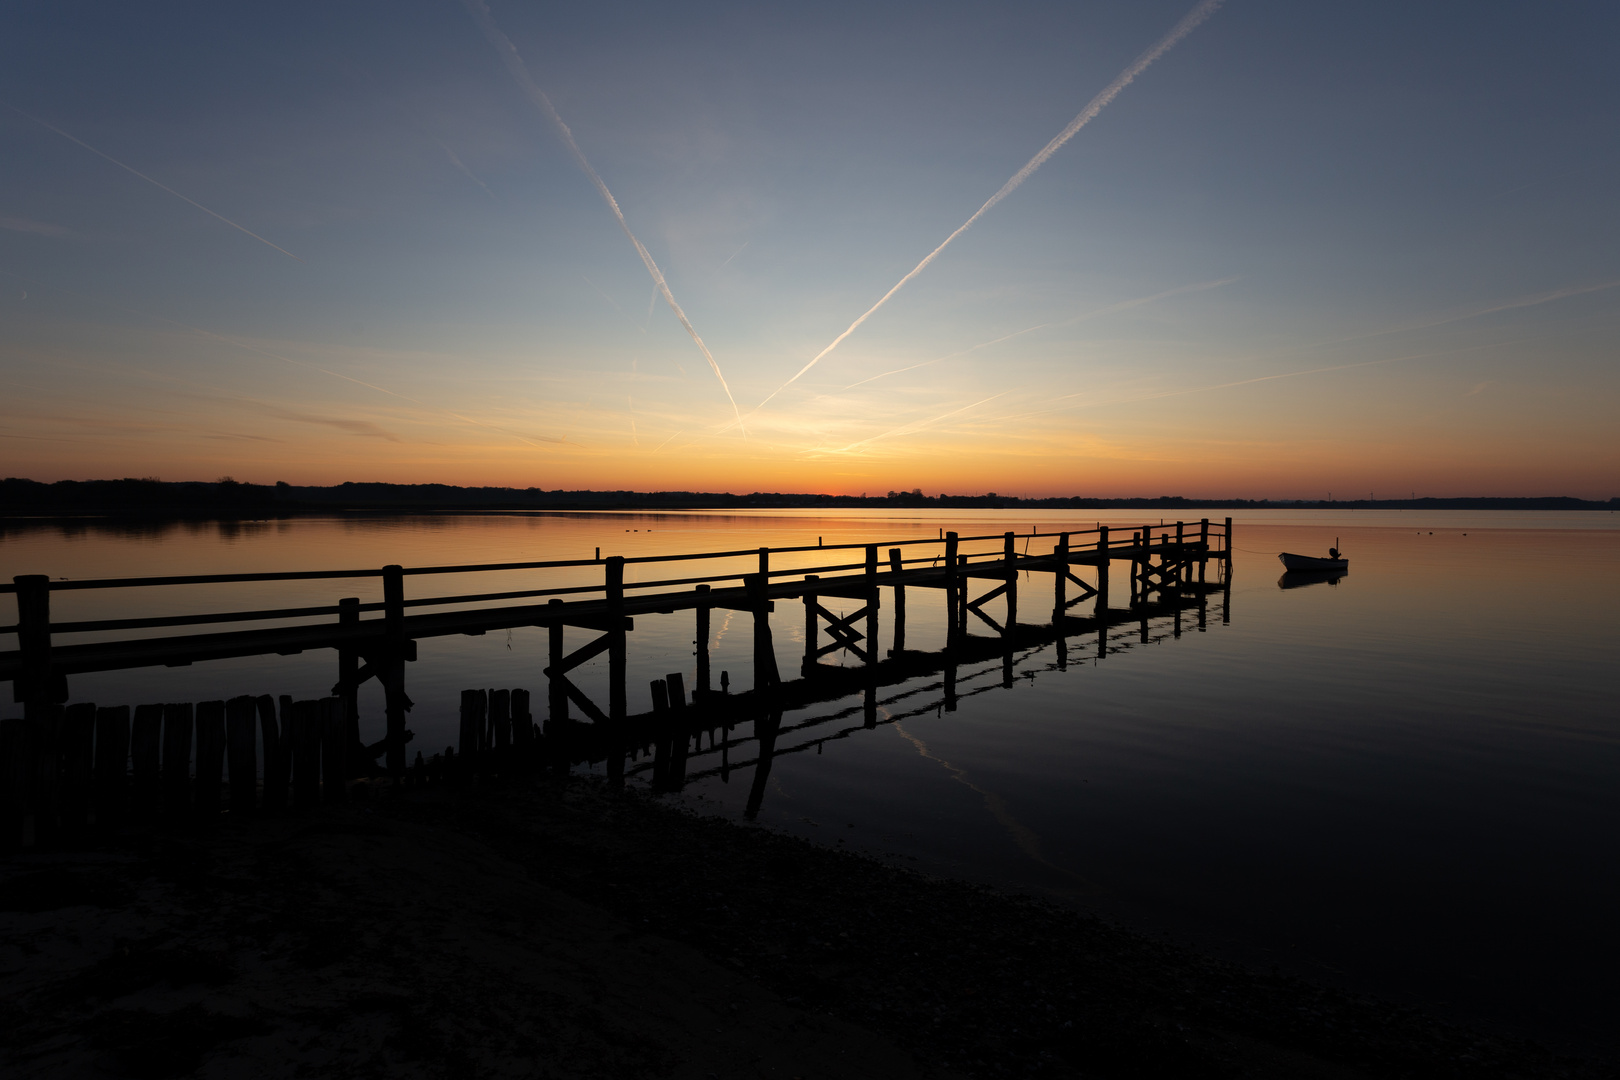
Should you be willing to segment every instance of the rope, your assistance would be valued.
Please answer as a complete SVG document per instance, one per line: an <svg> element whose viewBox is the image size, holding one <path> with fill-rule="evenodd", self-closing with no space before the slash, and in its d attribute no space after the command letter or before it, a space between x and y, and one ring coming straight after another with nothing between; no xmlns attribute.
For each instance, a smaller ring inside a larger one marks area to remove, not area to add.
<svg viewBox="0 0 1620 1080"><path fill-rule="evenodd" d="M1233 549L1250 553L1266 555L1278 555L1282 552L1272 551L1260 551L1238 547Z"/></svg>

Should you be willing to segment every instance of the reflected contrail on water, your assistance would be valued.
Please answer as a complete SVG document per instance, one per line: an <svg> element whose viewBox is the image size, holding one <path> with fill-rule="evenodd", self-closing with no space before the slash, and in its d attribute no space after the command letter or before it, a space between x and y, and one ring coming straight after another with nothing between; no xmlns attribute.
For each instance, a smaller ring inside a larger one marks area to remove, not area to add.
<svg viewBox="0 0 1620 1080"><path fill-rule="evenodd" d="M531 102L553 123L581 170L591 182L636 250L665 301L706 359L732 406L739 428L743 425L740 412L717 362L672 294L661 271L648 251L631 230L617 201L577 144L569 128L544 92L532 79L523 60L510 40L496 25L484 0L464 0L466 7L501 58L509 72Z"/></svg>

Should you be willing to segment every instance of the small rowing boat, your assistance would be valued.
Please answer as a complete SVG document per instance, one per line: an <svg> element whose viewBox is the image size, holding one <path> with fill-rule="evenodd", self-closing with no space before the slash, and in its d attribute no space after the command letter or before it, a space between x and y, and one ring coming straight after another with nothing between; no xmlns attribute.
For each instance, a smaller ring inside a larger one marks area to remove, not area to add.
<svg viewBox="0 0 1620 1080"><path fill-rule="evenodd" d="M1335 546L1329 549L1328 558L1307 556L1283 552L1278 556L1287 571L1323 571L1348 569L1348 559L1343 557L1337 547L1338 541L1336 537Z"/></svg>

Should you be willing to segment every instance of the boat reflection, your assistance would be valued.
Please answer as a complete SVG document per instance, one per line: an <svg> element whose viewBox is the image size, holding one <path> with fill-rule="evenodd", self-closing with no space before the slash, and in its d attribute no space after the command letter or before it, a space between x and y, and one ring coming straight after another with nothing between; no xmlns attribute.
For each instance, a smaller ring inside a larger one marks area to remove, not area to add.
<svg viewBox="0 0 1620 1080"><path fill-rule="evenodd" d="M1335 585L1342 579L1348 576L1348 570L1291 570L1283 573L1277 581L1280 589L1293 589L1323 583Z"/></svg>

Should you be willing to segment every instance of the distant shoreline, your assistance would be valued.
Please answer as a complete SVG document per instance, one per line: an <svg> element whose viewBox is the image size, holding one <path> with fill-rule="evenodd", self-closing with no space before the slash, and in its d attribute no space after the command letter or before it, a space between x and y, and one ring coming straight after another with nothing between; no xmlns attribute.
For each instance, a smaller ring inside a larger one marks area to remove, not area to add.
<svg viewBox="0 0 1620 1080"><path fill-rule="evenodd" d="M147 479L40 482L11 478L0 481L0 518L109 517L176 518L262 518L350 512L443 514L484 512L895 509L926 510L1242 510L1246 509L1620 511L1620 497L1603 501L1561 497L1486 497L1326 500L1276 499L1207 499L1176 496L1105 498L1083 496L1028 498L995 494L924 495L917 491L858 496L775 492L734 493L555 490L348 482L331 486L258 485L226 480L215 482L165 482Z"/></svg>

